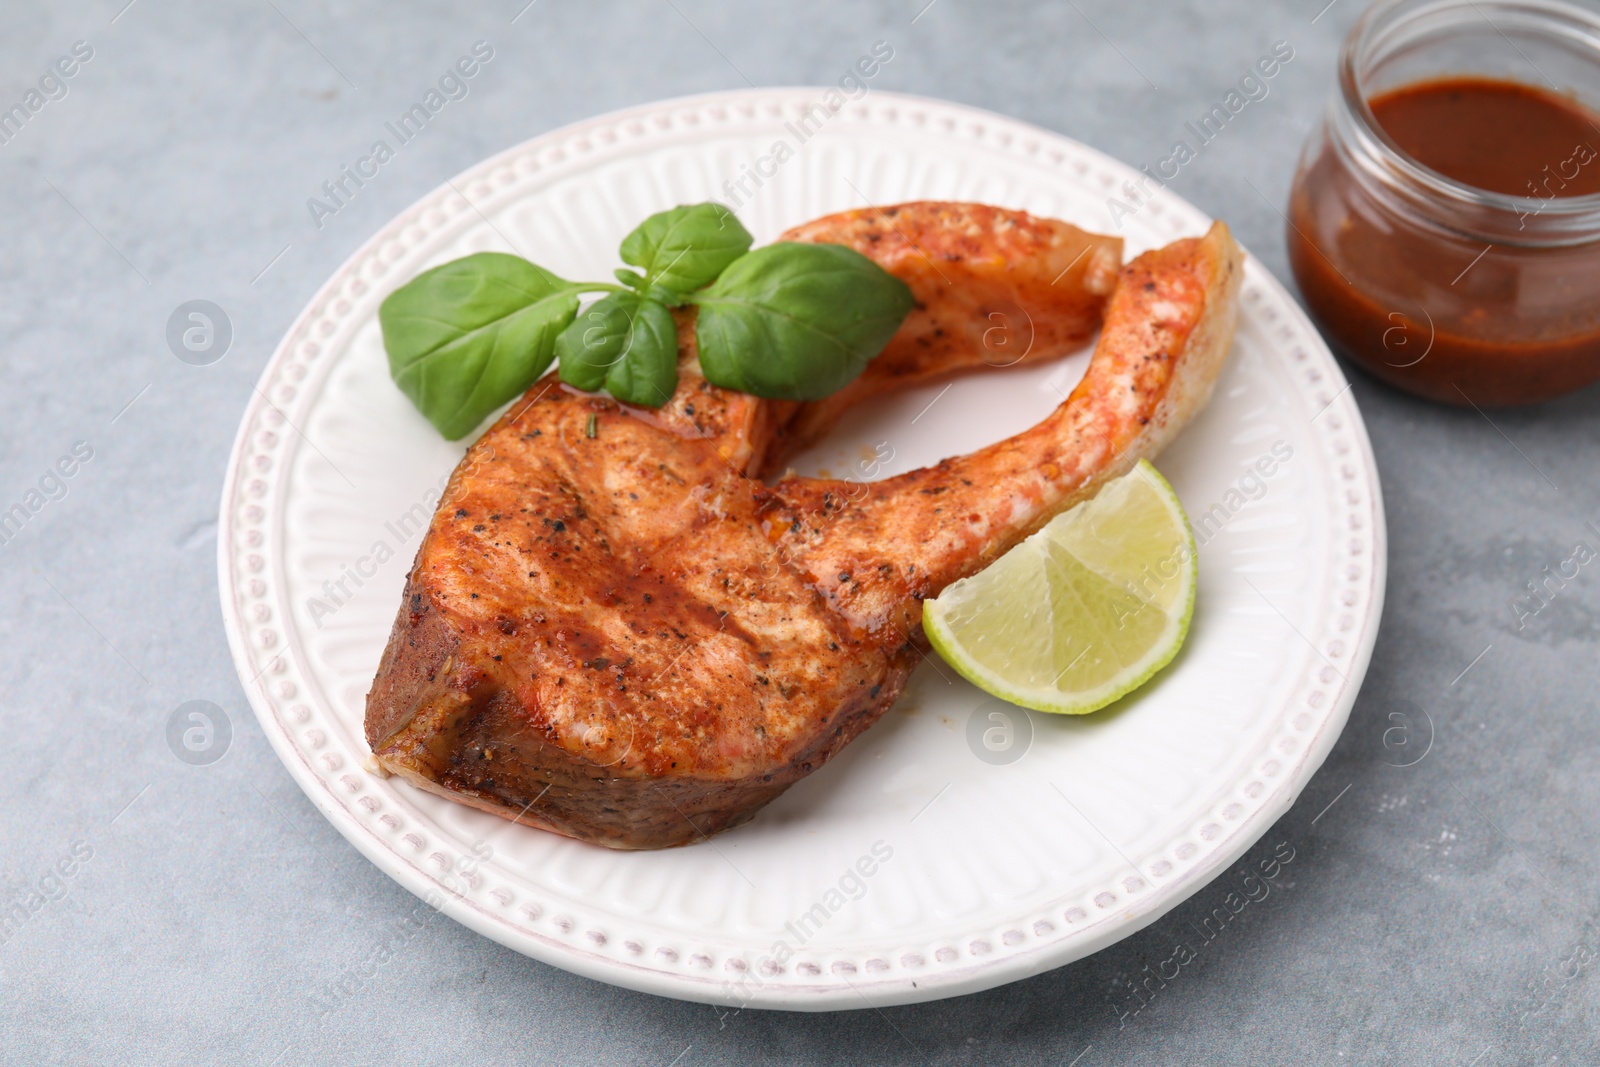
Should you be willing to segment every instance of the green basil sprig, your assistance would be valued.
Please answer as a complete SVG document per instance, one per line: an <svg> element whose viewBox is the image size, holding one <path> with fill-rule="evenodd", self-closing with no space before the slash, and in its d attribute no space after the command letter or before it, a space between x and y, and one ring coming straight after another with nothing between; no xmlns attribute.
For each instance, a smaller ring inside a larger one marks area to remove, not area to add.
<svg viewBox="0 0 1600 1067"><path fill-rule="evenodd" d="M909 288L864 256L842 246L780 243L751 252L752 236L723 205L703 202L651 215L623 240L619 255L634 268L615 272L620 284L566 281L517 256L480 252L426 271L388 296L378 314L394 382L447 439L459 439L530 385L558 358L560 380L585 391L605 389L622 402L655 408L670 400L677 383L677 333L670 307L697 305L697 339L703 374L714 384L770 398L816 400L848 384L885 345L914 303ZM579 315L580 295L589 291L607 294Z"/></svg>

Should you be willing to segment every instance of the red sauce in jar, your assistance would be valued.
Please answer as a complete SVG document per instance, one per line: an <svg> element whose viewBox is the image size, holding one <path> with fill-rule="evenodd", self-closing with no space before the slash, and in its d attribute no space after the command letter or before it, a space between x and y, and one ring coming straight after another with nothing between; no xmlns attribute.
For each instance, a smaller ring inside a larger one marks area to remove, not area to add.
<svg viewBox="0 0 1600 1067"><path fill-rule="evenodd" d="M1569 98L1530 85L1480 77L1451 77L1404 85L1371 98L1367 105L1383 132L1412 161L1455 182L1492 193L1539 199L1520 211L1502 210L1507 224L1486 240L1463 215L1459 230L1448 212L1412 211L1352 168L1348 155L1328 146L1307 156L1291 194L1289 245L1291 262L1303 295L1325 328L1351 358L1379 377L1429 398L1458 404L1501 405L1541 401L1600 379L1600 232L1556 243L1518 239L1553 200L1600 194L1600 117Z"/></svg>
<svg viewBox="0 0 1600 1067"><path fill-rule="evenodd" d="M1521 83L1481 78L1453 78L1414 83L1374 97L1369 104L1380 125L1412 159L1461 183L1485 190L1519 196L1578 196L1600 192L1600 168L1573 161L1576 146L1600 140L1600 118L1563 96Z"/></svg>

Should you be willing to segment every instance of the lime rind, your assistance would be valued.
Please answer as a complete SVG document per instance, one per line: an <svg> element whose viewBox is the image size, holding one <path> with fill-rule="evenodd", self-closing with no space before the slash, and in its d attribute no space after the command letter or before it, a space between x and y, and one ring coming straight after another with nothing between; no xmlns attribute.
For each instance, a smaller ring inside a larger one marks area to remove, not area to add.
<svg viewBox="0 0 1600 1067"><path fill-rule="evenodd" d="M1171 487L1149 462L1141 460L1128 474L1105 485L1096 496L1069 509L979 573L952 584L938 598L924 602L924 629L932 645L953 668L984 691L1019 705L1046 713L1085 714L1101 709L1143 685L1173 659L1184 643L1193 612L1199 565L1191 525Z"/></svg>

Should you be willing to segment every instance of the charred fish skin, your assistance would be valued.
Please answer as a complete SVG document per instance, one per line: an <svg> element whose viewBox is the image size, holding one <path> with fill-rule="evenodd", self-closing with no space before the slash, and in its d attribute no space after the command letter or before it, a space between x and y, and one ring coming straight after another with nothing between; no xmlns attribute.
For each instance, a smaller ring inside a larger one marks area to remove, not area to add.
<svg viewBox="0 0 1600 1067"><path fill-rule="evenodd" d="M453 477L418 555L366 709L366 736L379 765L429 791L519 822L611 848L657 848L691 843L739 824L841 750L894 703L921 654L920 601L981 566L1103 481L1160 448L1205 401L1230 344L1242 260L1221 224L1206 236L1145 254L1120 272L1090 369L1070 398L1038 427L966 457L869 485L790 478L768 488L726 453L738 433L688 432L665 417L563 389L537 386L472 447Z"/></svg>

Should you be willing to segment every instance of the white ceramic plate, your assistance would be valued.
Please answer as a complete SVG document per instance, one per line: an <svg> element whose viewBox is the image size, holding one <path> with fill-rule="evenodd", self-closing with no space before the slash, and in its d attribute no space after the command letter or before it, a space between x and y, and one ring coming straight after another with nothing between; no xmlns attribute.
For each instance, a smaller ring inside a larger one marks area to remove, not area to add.
<svg viewBox="0 0 1600 1067"><path fill-rule="evenodd" d="M700 96L608 115L539 137L468 170L384 226L318 293L271 358L238 432L220 511L219 582L231 649L262 727L295 779L341 833L390 876L467 926L530 956L597 979L676 998L794 1009L840 1009L928 1000L995 986L1084 957L1155 920L1234 861L1293 803L1340 733L1370 658L1385 584L1384 526L1377 474L1360 415L1328 350L1283 288L1253 258L1248 264L1235 350L1210 406L1158 461L1196 522L1217 527L1201 550L1199 601L1186 649L1164 675L1116 709L1079 720L1014 712L1011 749L997 757L967 739L974 714L1000 745L984 696L936 660L918 669L899 705L839 757L736 830L696 846L653 853L615 853L480 814L364 770L363 705L432 502L464 449L439 438L389 381L375 312L382 297L426 267L478 250L517 250L566 277L608 277L621 237L648 213L682 202L731 198L723 182L745 180L738 213L761 244L800 221L847 208L925 198L979 200L1110 231L1107 201L1135 171L1073 141L984 111L880 92L844 106L800 144L798 118L825 90L783 89ZM877 454L881 476L1005 438L1051 411L1084 370L1088 351L1059 363L987 373L910 392L849 420L798 467L846 476ZM1207 218L1165 192L1122 223L1130 254L1206 229Z"/></svg>

